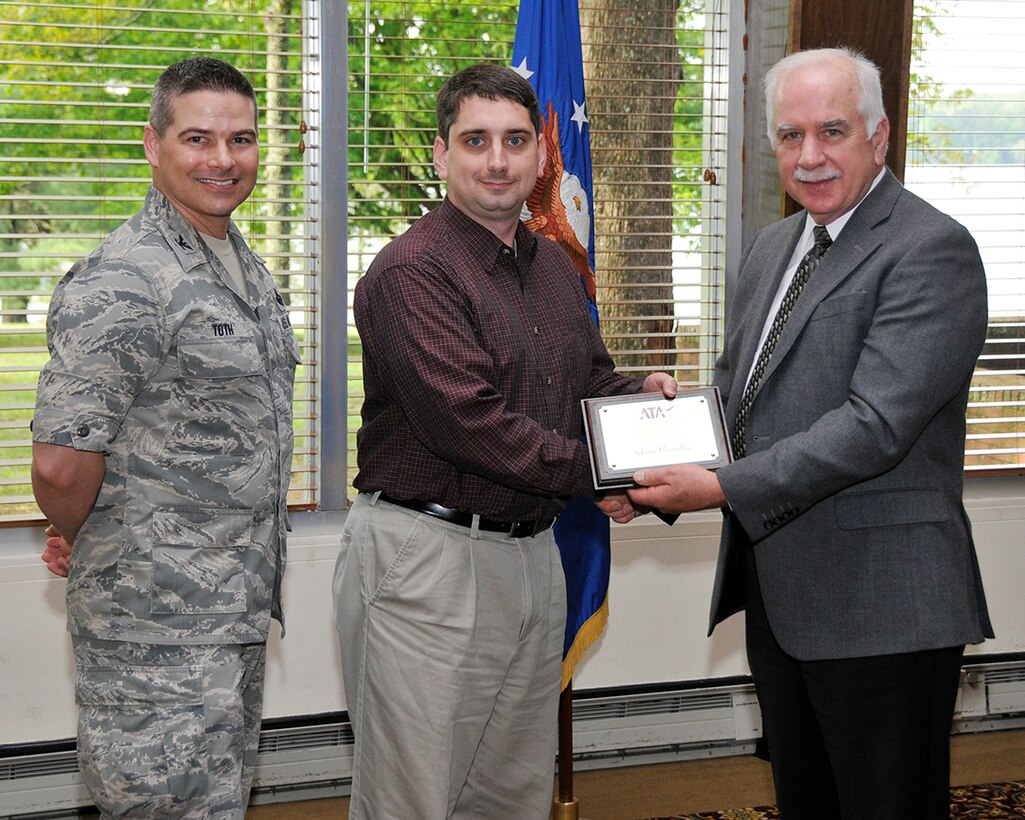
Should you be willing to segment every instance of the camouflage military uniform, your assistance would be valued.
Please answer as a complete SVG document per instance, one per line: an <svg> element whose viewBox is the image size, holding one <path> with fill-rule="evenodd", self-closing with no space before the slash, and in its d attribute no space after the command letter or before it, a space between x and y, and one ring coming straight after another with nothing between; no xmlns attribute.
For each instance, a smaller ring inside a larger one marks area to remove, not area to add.
<svg viewBox="0 0 1025 820"><path fill-rule="evenodd" d="M75 638L74 645L77 672L76 699L80 707L79 758L83 778L104 817L155 820L243 819L257 752L262 707L265 643L171 646Z"/></svg>
<svg viewBox="0 0 1025 820"><path fill-rule="evenodd" d="M121 767L124 755L151 756L145 732L138 747L94 707L108 709L122 688L127 715L138 713L140 694L149 692L154 715L195 704L197 682L179 685L183 667L193 670L219 646L263 645L272 615L280 620L280 583L285 561L286 495L292 455L291 401L298 346L285 307L261 261L249 249L233 224L228 227L248 284L248 304L228 289L229 276L188 221L153 187L143 208L67 274L54 291L47 327L51 359L40 375L33 429L33 440L106 453L106 473L93 510L76 537L67 590L68 626L76 644L80 734L95 736L111 730L123 746ZM103 661L111 642L145 645L122 649L135 660ZM169 656L135 678L132 670L161 655ZM188 814L175 810L168 817L235 817L243 814ZM262 660L238 679L258 673L257 689L262 690ZM144 787L139 778L121 777L126 788ZM187 660L187 647L197 648L192 661Z"/></svg>

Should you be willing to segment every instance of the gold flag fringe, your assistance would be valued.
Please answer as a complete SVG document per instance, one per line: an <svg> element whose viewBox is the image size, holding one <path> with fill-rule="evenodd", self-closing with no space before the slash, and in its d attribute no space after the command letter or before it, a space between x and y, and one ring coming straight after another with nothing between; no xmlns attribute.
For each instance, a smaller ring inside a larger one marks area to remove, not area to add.
<svg viewBox="0 0 1025 820"><path fill-rule="evenodd" d="M608 594L602 604L590 618L581 625L567 654L563 661L561 691L567 687L572 679L575 668L586 652L600 636L607 624L608 618Z"/></svg>

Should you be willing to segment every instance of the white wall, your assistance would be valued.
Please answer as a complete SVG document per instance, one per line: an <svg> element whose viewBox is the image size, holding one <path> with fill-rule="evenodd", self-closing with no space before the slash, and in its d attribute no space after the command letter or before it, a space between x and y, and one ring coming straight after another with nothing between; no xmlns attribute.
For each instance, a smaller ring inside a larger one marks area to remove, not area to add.
<svg viewBox="0 0 1025 820"><path fill-rule="evenodd" d="M649 517L613 530L613 568L610 586L610 620L608 628L578 669L574 684L576 690L726 677L747 673L743 652L743 618L736 615L706 639L709 594L718 542L718 513L702 513L681 517L672 529ZM41 529L0 529L0 622L6 626L0 642L0 745L64 739L75 735L71 647L64 627L63 580L50 576L39 559ZM290 543L285 589L287 636L283 642L275 630L271 637L265 715L271 717L314 714L345 709L333 623L330 584L342 517L303 514ZM997 636L969 653L1025 652L1025 608L1021 603L1025 574L1025 478L969 478L966 496Z"/></svg>

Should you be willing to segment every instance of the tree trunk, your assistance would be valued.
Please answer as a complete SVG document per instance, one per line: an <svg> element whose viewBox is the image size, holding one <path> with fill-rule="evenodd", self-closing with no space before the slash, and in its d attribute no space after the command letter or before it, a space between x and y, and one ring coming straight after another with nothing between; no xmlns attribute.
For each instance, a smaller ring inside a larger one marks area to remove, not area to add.
<svg viewBox="0 0 1025 820"><path fill-rule="evenodd" d="M580 9L592 150L596 231L596 270L603 335L620 368L664 369L673 366L672 355L661 351L673 348L672 285L672 157L675 96L681 79L675 30L678 0L592 0Z"/></svg>

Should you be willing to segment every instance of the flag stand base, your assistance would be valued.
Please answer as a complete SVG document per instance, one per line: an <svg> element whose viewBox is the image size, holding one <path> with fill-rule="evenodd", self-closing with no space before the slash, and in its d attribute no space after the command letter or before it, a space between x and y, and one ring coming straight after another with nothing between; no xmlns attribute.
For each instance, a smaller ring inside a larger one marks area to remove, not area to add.
<svg viewBox="0 0 1025 820"><path fill-rule="evenodd" d="M558 800L553 801L553 807L551 820L578 820L579 814L579 800L574 798L569 802L562 802Z"/></svg>

